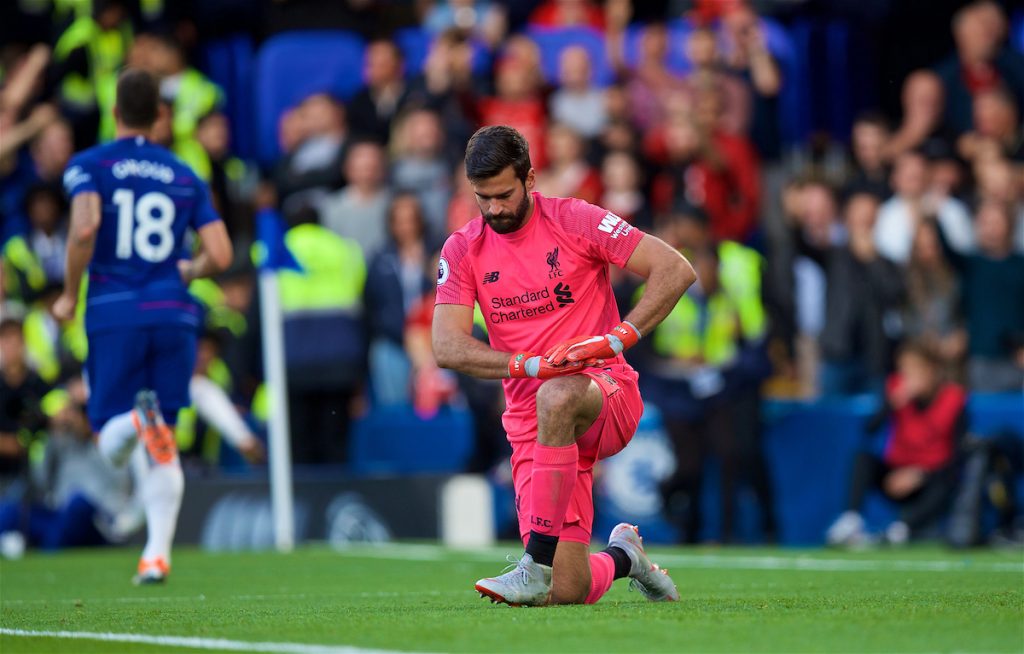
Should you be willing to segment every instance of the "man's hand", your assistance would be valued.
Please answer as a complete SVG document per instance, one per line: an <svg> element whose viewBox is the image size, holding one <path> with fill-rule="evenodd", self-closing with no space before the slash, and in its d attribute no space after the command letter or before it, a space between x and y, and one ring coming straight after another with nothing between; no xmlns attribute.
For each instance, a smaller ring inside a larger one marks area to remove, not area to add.
<svg viewBox="0 0 1024 654"><path fill-rule="evenodd" d="M180 259L177 263L179 274L184 284L187 286L196 278L193 271L193 264L192 260L186 259Z"/></svg>
<svg viewBox="0 0 1024 654"><path fill-rule="evenodd" d="M636 344L640 337L639 331L631 322L623 321L609 333L602 336L580 336L557 345L549 350L544 357L547 363L557 366L567 362L580 362L592 359L604 359L613 358L622 352Z"/></svg>
<svg viewBox="0 0 1024 654"><path fill-rule="evenodd" d="M525 352L515 353L509 360L508 373L509 378L535 378L543 380L580 373L587 367L598 367L604 365L603 359L593 359L576 362L568 362L563 365L553 366L544 358L533 353Z"/></svg>
<svg viewBox="0 0 1024 654"><path fill-rule="evenodd" d="M896 499L903 499L919 489L924 482L926 473L922 468L911 466L906 466L895 469L886 476L883 482L884 488L889 496Z"/></svg>
<svg viewBox="0 0 1024 654"><path fill-rule="evenodd" d="M261 464L266 462L266 452L262 442L253 435L239 446L239 452L248 463L256 465Z"/></svg>
<svg viewBox="0 0 1024 654"><path fill-rule="evenodd" d="M77 295L64 291L57 299L52 306L51 311L54 317L61 322L68 322L74 318L77 305Z"/></svg>

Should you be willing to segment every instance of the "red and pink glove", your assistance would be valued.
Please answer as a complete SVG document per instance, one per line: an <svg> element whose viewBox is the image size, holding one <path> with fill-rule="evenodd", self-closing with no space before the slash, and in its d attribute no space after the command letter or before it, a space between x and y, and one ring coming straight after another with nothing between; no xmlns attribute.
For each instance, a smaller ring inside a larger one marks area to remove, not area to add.
<svg viewBox="0 0 1024 654"><path fill-rule="evenodd" d="M553 366L559 366L564 363L582 362L593 359L606 359L613 358L637 343L641 335L638 329L631 323L627 321L622 321L609 333L602 336L581 336L562 343L552 348L545 354L544 359L547 363Z"/></svg>
<svg viewBox="0 0 1024 654"><path fill-rule="evenodd" d="M567 362L563 365L553 366L541 356L528 352L521 352L513 355L509 360L508 371L510 378L535 378L544 380L562 376L572 375L583 371L586 367L603 365L603 360L594 360Z"/></svg>

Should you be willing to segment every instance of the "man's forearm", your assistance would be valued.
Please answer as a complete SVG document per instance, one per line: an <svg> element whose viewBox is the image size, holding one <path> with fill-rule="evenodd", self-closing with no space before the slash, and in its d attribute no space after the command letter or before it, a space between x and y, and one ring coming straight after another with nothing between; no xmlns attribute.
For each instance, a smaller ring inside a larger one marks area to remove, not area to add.
<svg viewBox="0 0 1024 654"><path fill-rule="evenodd" d="M511 354L494 350L475 338L469 337L434 344L434 356L439 366L475 377L487 379L502 379L508 377L508 367Z"/></svg>
<svg viewBox="0 0 1024 654"><path fill-rule="evenodd" d="M72 199L70 224L65 265L65 293L77 296L83 275L92 258L101 218L101 203L99 194L91 191L78 194Z"/></svg>
<svg viewBox="0 0 1024 654"><path fill-rule="evenodd" d="M77 294L85 271L92 257L95 244L95 236L69 240L67 248L64 285L66 293Z"/></svg>
<svg viewBox="0 0 1024 654"><path fill-rule="evenodd" d="M642 336L649 335L653 330L672 310L685 292L696 279L693 269L685 259L680 259L680 264L665 268L652 270L644 289L641 299L625 318L637 328Z"/></svg>

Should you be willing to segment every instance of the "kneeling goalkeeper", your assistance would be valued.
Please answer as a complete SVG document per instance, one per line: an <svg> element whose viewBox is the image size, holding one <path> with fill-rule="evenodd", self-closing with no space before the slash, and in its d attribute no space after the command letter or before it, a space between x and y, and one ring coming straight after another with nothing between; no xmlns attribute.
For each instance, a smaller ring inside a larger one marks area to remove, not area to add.
<svg viewBox="0 0 1024 654"><path fill-rule="evenodd" d="M660 240L636 229L615 214L577 199L548 198L533 192L535 177L526 140L512 127L494 126L480 129L467 144L466 172L483 215L448 237L440 258L432 339L438 365L482 378L503 378L507 407L502 420L513 450L512 466L519 526L526 551L512 572L478 581L475 588L490 599L514 605L595 603L619 577L632 577L635 586L651 601L678 600L678 591L669 576L646 557L637 528L624 523L614 529L604 552L589 554L593 514L593 464L620 452L632 438L643 409L635 372L621 355L665 317L696 278L692 267L681 255ZM625 320L620 320L609 279L609 262L647 278L644 295ZM486 320L491 348L472 338L473 304L478 302Z"/></svg>

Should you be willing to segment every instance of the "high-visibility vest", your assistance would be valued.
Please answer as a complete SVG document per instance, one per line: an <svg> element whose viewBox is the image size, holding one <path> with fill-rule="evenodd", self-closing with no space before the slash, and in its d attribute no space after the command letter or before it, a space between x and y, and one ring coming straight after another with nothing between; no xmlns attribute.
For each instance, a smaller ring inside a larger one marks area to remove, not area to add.
<svg viewBox="0 0 1024 654"><path fill-rule="evenodd" d="M200 119L214 110L221 104L223 97L220 88L197 70L190 67L181 73L180 81L173 105L172 133L176 142L193 139Z"/></svg>
<svg viewBox="0 0 1024 654"><path fill-rule="evenodd" d="M189 286L189 293L202 304L206 314L205 319L206 327L214 329L224 329L228 331L236 338L242 337L247 332L247 322L245 316L239 312L226 305L224 293L217 283L208 278L203 278L192 281Z"/></svg>
<svg viewBox="0 0 1024 654"><path fill-rule="evenodd" d="M699 356L709 365L725 365L737 356L740 337L740 312L737 304L723 289L700 303L687 295L683 296L662 323L655 328L653 342L655 351L662 355L678 358L691 358Z"/></svg>
<svg viewBox="0 0 1024 654"><path fill-rule="evenodd" d="M59 379L62 366L62 350L70 355L79 363L84 363L88 348L84 324L84 297L80 297L75 316L68 322L61 324L51 317L47 308L37 305L26 314L23 324L26 352L37 373L46 383L53 384Z"/></svg>
<svg viewBox="0 0 1024 654"><path fill-rule="evenodd" d="M59 38L54 49L54 60L58 62L66 60L71 53L80 48L85 48L89 62L89 77L70 71L60 83L60 94L63 101L82 111L97 109L100 116L100 128L98 136L100 141L109 141L115 137L115 124L112 110L115 104L118 73L123 64L133 37L130 22L124 21L116 28L104 31L90 15L75 20Z"/></svg>
<svg viewBox="0 0 1024 654"><path fill-rule="evenodd" d="M38 259L23 236L13 236L5 243L1 252L3 269L4 293L6 297L24 301L26 297L42 290L46 284L46 274Z"/></svg>
<svg viewBox="0 0 1024 654"><path fill-rule="evenodd" d="M267 424L269 416L269 405L270 401L268 392L266 382L261 382L254 393L250 406L250 412L254 419L261 423Z"/></svg>
<svg viewBox="0 0 1024 654"><path fill-rule="evenodd" d="M766 330L766 315L762 295L763 259L757 251L734 241L723 241L718 248L720 275L721 284L727 293L731 296L738 306L744 338L751 341L758 341L764 337Z"/></svg>
<svg viewBox="0 0 1024 654"><path fill-rule="evenodd" d="M205 150L194 137L175 139L171 146L172 152L195 172L197 176L205 182L209 182L212 175L212 166L208 155Z"/></svg>
<svg viewBox="0 0 1024 654"><path fill-rule="evenodd" d="M313 224L303 224L292 228L285 234L285 244L302 268L302 272L282 269L279 273L279 285L282 310L285 314L306 311L339 310L343 311L358 308L361 300L367 272L362 250L357 242L339 236L327 228Z"/></svg>
<svg viewBox="0 0 1024 654"><path fill-rule="evenodd" d="M41 379L49 384L54 384L59 377L61 366L58 344L60 328L53 319L47 316L45 309L33 308L25 317L23 324L23 331L27 356L34 366L37 373Z"/></svg>
<svg viewBox="0 0 1024 654"><path fill-rule="evenodd" d="M93 8L92 4L92 0L53 0L53 19L56 26L61 26L84 17L91 17Z"/></svg>

